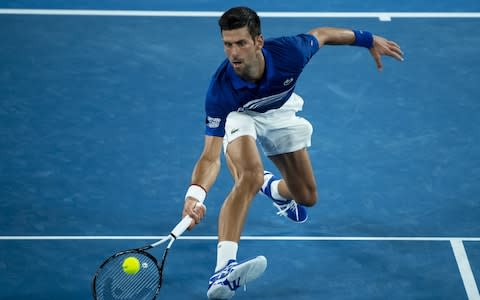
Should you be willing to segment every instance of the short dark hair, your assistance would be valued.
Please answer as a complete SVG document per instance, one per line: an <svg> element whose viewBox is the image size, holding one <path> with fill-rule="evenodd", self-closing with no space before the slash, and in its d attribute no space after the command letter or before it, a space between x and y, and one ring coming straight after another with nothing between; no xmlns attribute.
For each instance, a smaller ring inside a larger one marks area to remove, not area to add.
<svg viewBox="0 0 480 300"><path fill-rule="evenodd" d="M247 7L233 7L225 12L220 18L218 22L221 32L224 30L232 30L241 28L246 26L252 38L254 38L261 34L261 30L260 19L255 11Z"/></svg>

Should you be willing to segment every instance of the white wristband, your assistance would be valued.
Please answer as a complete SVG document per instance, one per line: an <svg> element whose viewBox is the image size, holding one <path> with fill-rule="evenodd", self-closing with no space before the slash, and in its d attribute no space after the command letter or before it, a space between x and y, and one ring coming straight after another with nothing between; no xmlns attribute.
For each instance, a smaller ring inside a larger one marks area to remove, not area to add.
<svg viewBox="0 0 480 300"><path fill-rule="evenodd" d="M192 197L194 198L200 202L203 203L206 197L206 192L201 186L193 184L194 185L190 185L186 193L185 198L186 200L188 197Z"/></svg>

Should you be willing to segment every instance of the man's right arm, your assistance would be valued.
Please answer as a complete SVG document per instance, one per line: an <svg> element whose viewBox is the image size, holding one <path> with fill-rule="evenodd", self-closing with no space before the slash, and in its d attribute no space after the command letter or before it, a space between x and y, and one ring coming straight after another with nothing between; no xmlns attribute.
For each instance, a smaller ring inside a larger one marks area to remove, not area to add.
<svg viewBox="0 0 480 300"><path fill-rule="evenodd" d="M204 148L192 172L191 185L199 186L207 193L214 183L219 173L220 167L220 156L223 145L223 137L205 135ZM192 229L195 225L199 223L205 214L205 210L203 206L198 206L197 204L198 200L193 197L186 197L183 212L183 216L189 215L193 218L194 222L188 229Z"/></svg>

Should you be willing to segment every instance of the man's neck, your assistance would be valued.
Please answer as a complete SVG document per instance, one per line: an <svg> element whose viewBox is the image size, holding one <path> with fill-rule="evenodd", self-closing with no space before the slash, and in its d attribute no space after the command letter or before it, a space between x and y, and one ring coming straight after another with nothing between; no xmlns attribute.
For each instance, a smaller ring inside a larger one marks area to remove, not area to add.
<svg viewBox="0 0 480 300"><path fill-rule="evenodd" d="M256 68L252 70L251 75L249 78L242 78L246 81L250 82L257 83L261 81L264 75L265 71L265 59L262 51L259 51L257 55L258 62Z"/></svg>

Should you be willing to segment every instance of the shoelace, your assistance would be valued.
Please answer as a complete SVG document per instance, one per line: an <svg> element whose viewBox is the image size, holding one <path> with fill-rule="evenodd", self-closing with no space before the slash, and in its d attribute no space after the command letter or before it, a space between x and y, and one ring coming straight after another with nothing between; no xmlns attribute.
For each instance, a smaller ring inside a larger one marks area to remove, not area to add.
<svg viewBox="0 0 480 300"><path fill-rule="evenodd" d="M292 210L297 211L297 204L295 201L291 200L284 204L278 204L274 202L273 205L279 210L277 213L277 215L282 216L287 216L289 210Z"/></svg>

